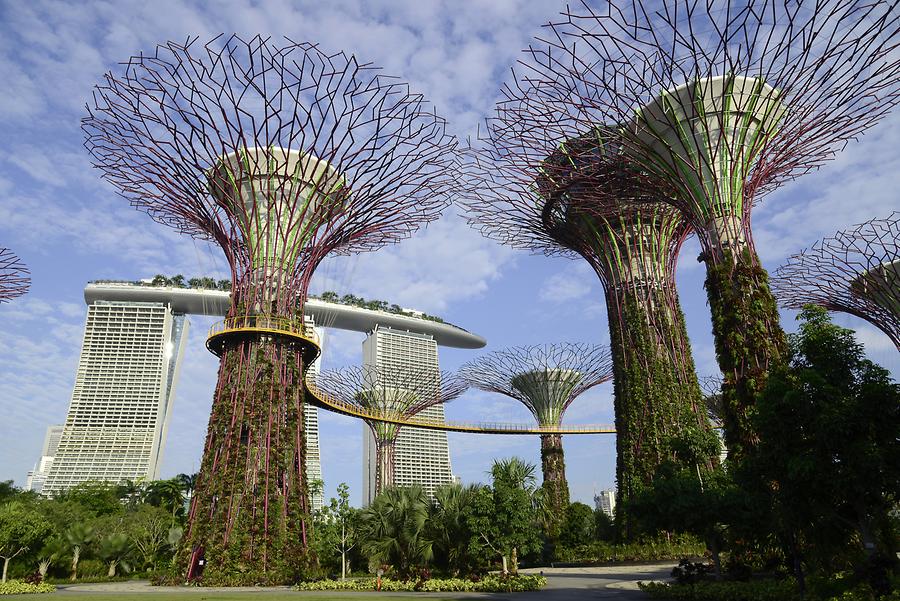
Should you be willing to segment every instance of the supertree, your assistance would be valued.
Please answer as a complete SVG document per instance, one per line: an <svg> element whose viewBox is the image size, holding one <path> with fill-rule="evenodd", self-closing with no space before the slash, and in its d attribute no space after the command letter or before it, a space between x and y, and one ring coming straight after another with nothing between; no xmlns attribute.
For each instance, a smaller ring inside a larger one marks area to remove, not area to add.
<svg viewBox="0 0 900 601"><path fill-rule="evenodd" d="M707 428L689 340L675 282L675 269L681 247L690 230L681 213L659 200L668 192L665 184L638 169L618 144L614 128L596 127L582 133L580 121L567 114L535 103L515 86L506 86L495 117L488 120L483 146L467 153L465 201L468 217L485 235L512 246L553 255L585 258L600 278L605 293L613 361L615 396L618 492L620 501L626 501L639 489L650 482L662 460L673 459L671 438ZM616 516L628 537L627 503L622 502Z"/></svg>
<svg viewBox="0 0 900 601"><path fill-rule="evenodd" d="M465 364L460 369L460 376L472 387L505 395L522 403L532 413L539 426L552 429L561 425L564 414L574 400L589 389L612 379L612 359L608 348L604 346L568 343L513 347L487 354ZM549 431L540 435L544 494L547 502L548 535L551 540L557 540L569 503L569 491L565 473L565 466L561 435Z"/></svg>
<svg viewBox="0 0 900 601"><path fill-rule="evenodd" d="M770 365L784 361L787 346L767 277L755 250L750 225L752 208L764 193L821 165L880 119L900 100L900 21L891 0L798 2L794 0L753 0L737 3L708 0L676 0L659 4L638 0L614 0L596 7L583 0L580 6L567 10L529 50L519 95L535 106L563 113L591 128L599 124L617 124L620 142L642 172L668 182L673 192L665 199L682 213L698 234L707 271L706 287L711 310L717 358L724 377L724 421L729 448L738 454L756 441L749 419Z"/></svg>
<svg viewBox="0 0 900 601"><path fill-rule="evenodd" d="M883 331L900 351L900 212L893 212L888 218L874 219L828 237L804 251L789 258L787 263L778 269L773 279L773 291L784 306L800 310L805 304L815 304L832 311L849 313L868 321Z"/></svg>
<svg viewBox="0 0 900 601"><path fill-rule="evenodd" d="M246 574L273 582L296 579L314 558L309 551L310 521L304 454L302 373L319 350L303 322L304 303L312 273L327 254L368 251L409 236L420 225L439 217L456 176L455 142L445 132L445 124L409 86L344 53L327 54L314 44L218 36L203 46L192 41L159 45L154 54L134 56L97 86L83 126L87 147L104 178L137 208L186 235L216 242L224 252L232 272L232 304L223 326L212 333L207 345L222 358L200 473L177 563L192 580L205 569L204 580L211 581L241 566Z"/></svg>
<svg viewBox="0 0 900 601"><path fill-rule="evenodd" d="M31 282L28 269L13 252L6 248L0 248L0 303L8 302L13 299L23 295L28 291Z"/></svg>
<svg viewBox="0 0 900 601"><path fill-rule="evenodd" d="M410 366L395 367L379 366L351 366L343 369L324 371L317 376L315 387L321 392L349 406L357 406L384 417L402 420L412 417L430 407L448 402L458 397L468 388L467 384L454 374L433 369L421 369ZM383 490L395 486L395 449L401 426L395 423L365 419L373 434L376 448L375 469L375 495Z"/></svg>

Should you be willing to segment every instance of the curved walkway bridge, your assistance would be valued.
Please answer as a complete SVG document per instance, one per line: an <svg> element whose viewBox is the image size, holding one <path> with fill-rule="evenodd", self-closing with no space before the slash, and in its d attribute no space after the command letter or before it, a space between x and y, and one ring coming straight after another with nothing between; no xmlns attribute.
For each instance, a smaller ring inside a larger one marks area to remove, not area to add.
<svg viewBox="0 0 900 601"><path fill-rule="evenodd" d="M375 411L336 399L319 390L313 381L304 380L306 390L312 398L311 403L328 411L357 418L433 430L482 434L506 434L529 435L558 434L615 434L615 426L606 424L598 425L542 426L521 423L471 422L448 421L415 416L407 418ZM277 337L295 343L302 348L304 364L309 366L320 354L320 344L314 329L305 326L295 320L258 315L225 320L212 326L207 341L208 350L219 356L224 345L229 339L246 336Z"/></svg>

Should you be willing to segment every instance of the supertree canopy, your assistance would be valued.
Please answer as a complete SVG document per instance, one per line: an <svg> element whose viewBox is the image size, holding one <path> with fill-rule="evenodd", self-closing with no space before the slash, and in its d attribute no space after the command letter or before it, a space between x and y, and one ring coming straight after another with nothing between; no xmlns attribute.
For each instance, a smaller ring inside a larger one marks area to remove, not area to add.
<svg viewBox="0 0 900 601"><path fill-rule="evenodd" d="M598 127L579 133L580 122L569 114L538 105L514 87L506 87L495 118L488 120L484 147L469 153L466 175L469 186L465 202L470 220L487 236L516 247L542 252L585 258L597 273L605 291L613 361L617 442L617 481L620 500L627 500L640 487L650 482L660 463L671 456L670 439L689 429L707 429L689 341L675 283L675 270L680 249L690 230L680 212L659 200L669 191L664 182L640 170L618 144L614 128ZM626 503L622 503L616 516L628 530Z"/></svg>
<svg viewBox="0 0 900 601"><path fill-rule="evenodd" d="M612 361L608 347L582 344L563 343L514 347L494 352L471 361L461 367L460 375L470 386L508 396L521 402L534 416L539 426L552 427L561 425L564 413L575 399L587 390L612 378ZM549 503L549 535L552 540L557 538L569 504L569 491L565 474L565 466L561 435L549 432L540 436L545 498Z"/></svg>
<svg viewBox="0 0 900 601"><path fill-rule="evenodd" d="M789 259L787 263L778 269L773 280L773 288L778 299L787 307L799 309L806 304L815 304L832 311L849 313L868 321L883 331L900 351L900 212L895 212L885 219L874 219L828 237Z"/></svg>
<svg viewBox="0 0 900 601"><path fill-rule="evenodd" d="M403 420L414 416L430 407L448 402L458 397L467 389L467 384L453 374L432 369L422 369L405 366L394 368L383 366L355 366L336 370L324 371L317 376L315 385L319 392L323 393L346 405L359 407L385 418ZM376 449L375 466L375 495L383 490L395 486L395 453L397 440L401 426L395 423L365 419L374 436Z"/></svg>
<svg viewBox="0 0 900 601"><path fill-rule="evenodd" d="M726 440L735 453L756 441L748 418L771 364L783 361L787 346L766 274L757 257L750 227L752 207L763 194L827 161L866 129L879 121L900 99L900 23L892 0L798 2L794 0L752 0L735 4L713 0L675 0L658 4L639 0L614 0L596 7L585 1L567 12L530 48L516 92L535 112L564 114L588 128L603 124L617 124L619 142L641 172L667 182L672 192L664 200L679 209L699 236L707 272L707 283L718 362L725 377L723 391Z"/></svg>
<svg viewBox="0 0 900 601"><path fill-rule="evenodd" d="M28 269L13 252L5 248L0 248L0 303L8 302L13 299L23 295L28 291L31 282Z"/></svg>
<svg viewBox="0 0 900 601"><path fill-rule="evenodd" d="M136 55L97 86L83 126L87 147L104 178L138 209L190 236L213 241L223 249L232 271L232 304L224 324L211 335L208 346L222 358L199 479L177 561L190 577L212 582L242 566L244 572L274 582L297 579L313 558L309 552L309 510L304 454L302 373L319 349L304 327L303 308L311 276L326 254L372 250L410 235L417 227L438 217L456 177L455 143L445 132L445 124L409 86L343 53L327 54L312 43L275 42L258 36L248 41L235 37L219 37L202 46L193 41L160 45L152 55Z"/></svg>

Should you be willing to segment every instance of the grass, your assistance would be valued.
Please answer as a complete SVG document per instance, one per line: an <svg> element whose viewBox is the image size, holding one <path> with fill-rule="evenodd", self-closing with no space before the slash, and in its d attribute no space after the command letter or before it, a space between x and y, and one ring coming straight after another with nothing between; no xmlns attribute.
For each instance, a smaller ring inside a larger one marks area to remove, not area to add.
<svg viewBox="0 0 900 601"><path fill-rule="evenodd" d="M249 599L262 598L268 601L335 601L364 598L374 594L380 601L409 601L415 593L398 596L383 596L379 593L349 594L313 594L301 592L279 591L205 592L200 588L183 592L135 593L124 593L112 592L106 593L88 592L82 593L58 592L47 595L19 595L4 598L29 599L36 601L48 600L69 601L94 601L101 599L132 601L247 601ZM427 598L431 601L455 601L455 597Z"/></svg>

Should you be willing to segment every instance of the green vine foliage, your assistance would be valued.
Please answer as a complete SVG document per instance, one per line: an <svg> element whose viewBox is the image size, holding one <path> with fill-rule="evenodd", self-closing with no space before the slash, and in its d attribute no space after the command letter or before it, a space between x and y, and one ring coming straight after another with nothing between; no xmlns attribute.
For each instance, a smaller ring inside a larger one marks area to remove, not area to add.
<svg viewBox="0 0 900 601"><path fill-rule="evenodd" d="M205 585L271 584L294 582L314 572L316 561L310 551L311 523L305 467L305 433L303 429L303 367L300 349L286 341L256 338L243 340L227 347L223 352L201 468L192 504L188 528L176 557L178 568L186 574L195 551L202 548L205 562L201 578Z"/></svg>
<svg viewBox="0 0 900 601"><path fill-rule="evenodd" d="M547 519L547 537L552 541L558 540L561 529L565 521L567 508L570 502L569 488L566 480L564 455L562 443L562 436L558 434L545 434L540 436L543 479L542 489Z"/></svg>
<svg viewBox="0 0 900 601"><path fill-rule="evenodd" d="M786 362L787 346L785 335L780 325L777 303L769 287L768 274L751 250L746 249L736 255L726 249L720 262L708 264L705 284L712 316L713 331L717 360L724 377L722 388L722 410L726 444L732 457L739 457L758 440L751 423L757 397L764 389L768 373Z"/></svg>
<svg viewBox="0 0 900 601"><path fill-rule="evenodd" d="M613 360L616 426L618 499L616 517L619 533L626 540L635 535L635 524L628 511L628 501L652 481L658 467L667 460L675 460L672 440L693 432L701 435L711 429L702 404L702 395L697 379L683 314L677 302L662 288L637 294L634 289L612 289L607 296Z"/></svg>

